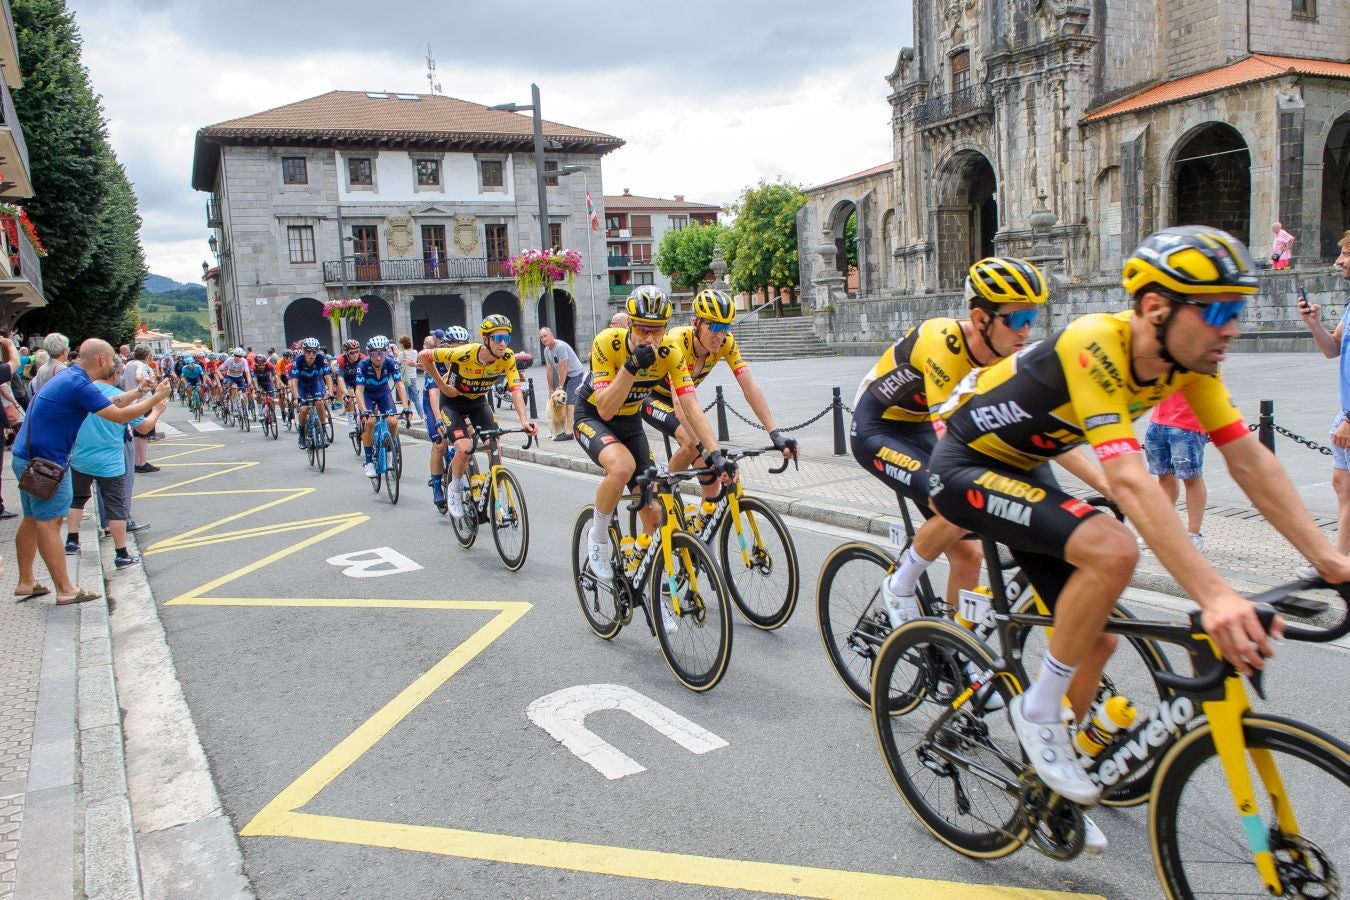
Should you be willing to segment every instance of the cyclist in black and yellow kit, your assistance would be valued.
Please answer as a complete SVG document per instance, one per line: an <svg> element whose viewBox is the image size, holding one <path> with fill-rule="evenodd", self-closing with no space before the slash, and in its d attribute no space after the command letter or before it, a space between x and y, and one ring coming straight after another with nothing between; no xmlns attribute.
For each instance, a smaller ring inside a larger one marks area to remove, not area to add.
<svg viewBox="0 0 1350 900"><path fill-rule="evenodd" d="M918 529L897 570L883 580L882 599L893 628L918 613L915 591L918 580L939 554L946 554L950 568L947 584L947 599L954 609L959 589L973 588L978 580L982 556L976 542L959 540L966 531L930 511L926 467L944 423L934 414L959 382L973 368L989 365L1025 347L1031 327L1049 295L1044 277L1034 265L1021 259L990 257L974 263L964 284L971 315L965 319L933 318L913 328L885 352L859 386L851 429L851 445L856 461L895 492L900 503L911 499L927 521Z"/></svg>
<svg viewBox="0 0 1350 900"><path fill-rule="evenodd" d="M605 476L596 491L595 516L588 539L588 561L595 575L606 580L613 578L612 548L607 527L626 486L632 485L637 472L650 464L651 456L640 413L645 400L658 383L666 382L678 403L681 418L705 449L705 463L726 478L734 478L737 467L721 455L710 427L698 403L694 382L685 363L681 343L665 329L673 308L665 293L647 284L632 292L625 303L630 322L628 329L608 328L597 334L592 347L590 372L579 391L573 435L592 460L605 469ZM658 523L659 508L654 502L641 512L645 530L652 531Z"/></svg>
<svg viewBox="0 0 1350 900"><path fill-rule="evenodd" d="M730 330L736 316L735 306L728 292L715 289L704 289L693 298L693 324L672 329L668 333L681 347L686 365L695 386L700 386L721 360L726 362L750 406L774 445L787 459L797 456L797 441L777 430L768 402L741 355L739 345ZM699 442L690 430L682 426L668 382L659 382L642 405L642 417L645 422L678 442L678 448L672 453L669 464L672 471L684 470L699 456ZM718 488L714 481L703 486L705 497L715 497Z"/></svg>
<svg viewBox="0 0 1350 900"><path fill-rule="evenodd" d="M1267 520L1332 583L1350 582L1350 560L1336 553L1316 528L1282 467L1248 430L1217 371L1239 329L1236 317L1259 287L1249 249L1226 232L1204 226L1169 227L1148 237L1123 265L1123 284L1134 303L1131 311L1083 316L1058 333L993 366L968 376L940 410L948 429L930 460L932 501L937 511L955 524L1008 545L1042 598L1054 608L1055 625L1038 679L1010 705L1011 719L1027 757L1047 786L1075 803L1092 804L1101 795L1074 753L1062 714L1066 694L1078 720L1086 715L1114 640L1100 629L1129 581L1140 551L1127 527L1059 488L1044 463L1073 456L1080 445L1091 445L1113 496L1163 564L1202 609L1204 627L1224 657L1245 674L1260 668L1272 651L1251 603L1238 596L1189 541L1171 503L1146 469L1132 420L1179 390L1226 459L1229 471Z"/></svg>
<svg viewBox="0 0 1350 900"><path fill-rule="evenodd" d="M451 489L447 497L450 514L458 519L464 515L462 489L472 447L470 427L481 430L496 427L496 421L486 395L498 377L505 374L512 402L523 429L533 436L537 426L528 418L521 390L521 381L509 343L512 330L511 321L505 315L495 314L486 317L479 326L482 343L470 343L455 347L429 348L419 352L419 362L440 392L440 416L449 439L454 441L457 452L451 462Z"/></svg>

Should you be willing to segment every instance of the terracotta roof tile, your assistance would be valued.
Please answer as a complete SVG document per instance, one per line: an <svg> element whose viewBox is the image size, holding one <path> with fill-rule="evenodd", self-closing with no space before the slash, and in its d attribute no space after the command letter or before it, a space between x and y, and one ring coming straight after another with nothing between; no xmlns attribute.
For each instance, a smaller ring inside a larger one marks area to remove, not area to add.
<svg viewBox="0 0 1350 900"><path fill-rule="evenodd" d="M1085 124L1111 117L1289 74L1299 74L1335 78L1350 78L1350 63L1255 54L1233 64L1157 85L1088 113L1083 120Z"/></svg>
<svg viewBox="0 0 1350 900"><path fill-rule="evenodd" d="M807 188L807 191L816 191L845 183L854 180L879 174L890 171L895 163L888 161L888 162L839 178Z"/></svg>
<svg viewBox="0 0 1350 900"><path fill-rule="evenodd" d="M721 205L700 203L687 201L627 194L625 195L604 195L604 207L608 211L643 210L701 211L720 212Z"/></svg>

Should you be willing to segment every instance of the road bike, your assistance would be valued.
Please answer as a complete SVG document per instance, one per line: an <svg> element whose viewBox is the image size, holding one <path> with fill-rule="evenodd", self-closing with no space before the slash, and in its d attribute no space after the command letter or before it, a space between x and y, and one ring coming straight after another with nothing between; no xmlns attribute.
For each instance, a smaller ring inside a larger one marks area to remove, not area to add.
<svg viewBox="0 0 1350 900"><path fill-rule="evenodd" d="M263 429L264 436L276 440L279 436L280 427L273 398L269 395L265 395L260 405L260 411L258 417Z"/></svg>
<svg viewBox="0 0 1350 900"><path fill-rule="evenodd" d="M609 527L614 577L606 582L590 569L587 543L594 516L594 505L583 507L575 522L572 539L573 572L578 599L588 625L600 639L611 640L631 621L634 609L641 608L650 632L657 638L662 654L675 677L689 689L700 692L714 688L725 674L733 645L729 593L722 571L704 542L680 526L682 508L672 487L682 481L717 473L713 469L693 469L672 473L663 466L650 467L635 479L640 493L628 496L628 536L612 521ZM651 502L654 494L662 510L661 522L653 535L640 532L637 513ZM653 613L659 603L660 615Z"/></svg>
<svg viewBox="0 0 1350 900"><path fill-rule="evenodd" d="M783 626L791 617L798 599L800 575L797 553L788 528L779 515L763 501L745 494L740 479L725 487L715 501L703 501L702 505L678 504L680 527L691 532L711 548L715 539L718 558L733 603L750 624L763 630L774 630ZM732 462L778 451L772 445L766 447L722 452ZM790 463L785 457L780 465L769 469L770 474L782 474Z"/></svg>
<svg viewBox="0 0 1350 900"><path fill-rule="evenodd" d="M367 412L362 415L363 420L371 417L375 419L372 438L373 444L373 460L376 474L370 478L374 492L379 493L382 481L392 505L397 504L400 494L401 477L403 466L401 442L398 436L391 433L383 415L378 415L372 412ZM405 429L410 412L406 410L398 414L404 421Z"/></svg>
<svg viewBox="0 0 1350 900"><path fill-rule="evenodd" d="M312 398L298 401L298 407L309 407L310 411L304 426L305 446L309 464L318 468L319 472L323 472L326 467L326 449L328 442L323 425L319 420L319 413L315 406L316 400Z"/></svg>
<svg viewBox="0 0 1350 900"><path fill-rule="evenodd" d="M466 483L463 492L463 516L451 518L456 539L463 548L468 549L475 543L480 523L489 523L498 553L508 570L517 571L523 566L529 549L529 526L527 510L522 488L515 475L502 464L500 437L514 433L528 433L522 428L507 429L493 428L474 431L465 476ZM489 458L488 473L481 473L476 459L478 450L486 450ZM448 457L443 482L448 493L453 478ZM533 443L532 435L525 445L527 450Z"/></svg>
<svg viewBox="0 0 1350 900"><path fill-rule="evenodd" d="M197 422L200 422L203 414L203 403L201 390L199 386L193 385L191 388L188 401L189 410Z"/></svg>
<svg viewBox="0 0 1350 900"><path fill-rule="evenodd" d="M280 412L280 421L289 432L295 426L295 412L293 403L290 396L288 384L284 383L280 387L279 399L278 401Z"/></svg>

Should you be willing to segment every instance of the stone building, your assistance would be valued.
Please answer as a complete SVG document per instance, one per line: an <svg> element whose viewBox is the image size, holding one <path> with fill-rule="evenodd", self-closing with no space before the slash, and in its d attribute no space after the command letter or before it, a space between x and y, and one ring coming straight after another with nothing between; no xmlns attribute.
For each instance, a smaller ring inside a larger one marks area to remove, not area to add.
<svg viewBox="0 0 1350 900"><path fill-rule="evenodd" d="M622 194L605 196L605 236L610 277L609 294L616 299L622 299L638 285L653 284L671 295L678 311L688 312L692 305L692 292L674 292L669 277L654 266L657 252L666 233L693 225L716 223L721 210L719 206L688 201L679 193L672 199L634 195L625 187Z"/></svg>
<svg viewBox="0 0 1350 900"><path fill-rule="evenodd" d="M1350 16L1344 1L1275 0L1216 3L1211 0L1117 0L1111 4L1038 0L915 0L915 47L902 49L889 81L894 158L886 165L816 188L798 218L803 288L819 307L844 298L843 227L850 214L858 214L859 297L887 298L956 290L972 260L994 253L1028 255L1033 245L1032 221L1039 221L1046 244L1064 257L1057 272L1072 284L1107 281L1119 272L1120 256L1145 235L1167 224L1200 223L1224 227L1250 243L1258 260L1268 251L1271 223L1278 219L1296 237L1294 267L1320 264L1335 256L1335 242L1350 225Z"/></svg>
<svg viewBox="0 0 1350 900"><path fill-rule="evenodd" d="M0 200L0 281L0 325L11 327L24 313L46 305L38 250L19 217L13 200L34 197L30 163L23 129L14 108L11 90L22 88L24 83L20 68L16 33L8 0L0 0L0 111Z"/></svg>
<svg viewBox="0 0 1350 900"><path fill-rule="evenodd" d="M206 268L209 296L216 297L212 325L223 345L280 346L311 335L334 347L341 338L410 335L418 344L430 330L456 324L472 329L486 314L504 313L516 324L516 347L533 347L544 298L521 298L504 264L511 255L540 243L538 194L531 117L439 95L338 91L201 129L197 134L192 181L194 189L209 193L207 219L220 265ZM546 170L582 165L597 197L601 192L601 157L624 143L617 137L545 121ZM585 250L589 222L582 179L565 174L546 179L550 245ZM590 339L590 315L579 315L564 282L553 293L555 328L569 341ZM323 300L359 295L371 307L361 324L344 323L342 335L322 315ZM585 274L602 290L608 279L603 247L585 262Z"/></svg>

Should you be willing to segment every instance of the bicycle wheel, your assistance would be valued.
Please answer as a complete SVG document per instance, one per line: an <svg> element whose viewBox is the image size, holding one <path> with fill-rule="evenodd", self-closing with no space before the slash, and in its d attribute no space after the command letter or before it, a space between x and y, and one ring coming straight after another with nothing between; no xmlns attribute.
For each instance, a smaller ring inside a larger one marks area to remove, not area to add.
<svg viewBox="0 0 1350 900"><path fill-rule="evenodd" d="M1243 733L1257 809L1239 817L1223 766L1217 754L1211 723L1205 722L1189 731L1161 761L1150 807L1150 838L1159 879L1168 897L1269 896L1254 864L1252 841L1267 842L1286 897L1341 897L1341 878L1350 871L1350 820L1334 812L1350 801L1350 747L1316 729L1279 717L1249 714L1243 718ZM1282 796L1279 821L1272 795ZM1299 832L1288 830L1296 820Z"/></svg>
<svg viewBox="0 0 1350 900"><path fill-rule="evenodd" d="M373 493L379 493L382 483L382 472L386 463L382 459L384 447L382 443L379 439L378 428L374 438L374 443L372 457L376 474L370 477Z"/></svg>
<svg viewBox="0 0 1350 900"><path fill-rule="evenodd" d="M308 461L311 466L317 466L317 457L318 443L316 439L317 433L317 427L313 424L312 419L315 414L311 412L311 421L306 424L306 450Z"/></svg>
<svg viewBox="0 0 1350 900"><path fill-rule="evenodd" d="M334 428L331 414L328 419L323 424L323 429L325 434L326 442L331 443L334 439Z"/></svg>
<svg viewBox="0 0 1350 900"><path fill-rule="evenodd" d="M942 619L924 618L908 621L893 631L879 652L873 674L872 693L912 693L916 684L922 685L922 699L906 716L893 716L882 704L874 703L872 717L881 753L897 789L915 816L939 840L961 853L976 858L999 858L1018 849L1029 831L1020 814L1022 751L1005 713L982 714L983 694L952 707L967 684L965 668L972 661L983 670L996 670L991 651L960 626ZM996 678L990 686L1008 703L1014 694L1006 679Z"/></svg>
<svg viewBox="0 0 1350 900"><path fill-rule="evenodd" d="M587 505L580 512L574 525L572 540L572 569L578 600L588 625L595 634L605 640L613 639L623 627L618 605L618 598L611 585L602 583L591 571L588 562L587 538L593 521L594 505ZM620 547L620 536L617 529L610 527L611 547Z"/></svg>
<svg viewBox="0 0 1350 900"><path fill-rule="evenodd" d="M474 501L475 493L472 486L463 493L463 516L459 518L450 517L457 541L466 550L472 546L476 539L478 531L477 506ZM471 460L465 475L471 486L473 477L477 471L476 462Z"/></svg>
<svg viewBox="0 0 1350 900"><path fill-rule="evenodd" d="M744 497L739 500L740 513L738 523L729 514L720 529L719 544L719 559L732 600L740 612L752 625L763 630L774 630L783 626L791 616L797 603L799 586L799 567L794 544L785 524L775 511L756 498ZM732 543L733 534L738 538Z"/></svg>
<svg viewBox="0 0 1350 900"><path fill-rule="evenodd" d="M732 638L728 592L721 572L707 547L690 533L678 530L672 533L670 549L674 570L666 571L663 555L659 553L652 569L648 603L659 644L668 664L678 680L693 691L709 691L722 679L730 658Z"/></svg>
<svg viewBox="0 0 1350 900"><path fill-rule="evenodd" d="M384 479L386 491L391 503L396 505L400 495L401 462L398 456L395 441L391 435L386 434L384 445Z"/></svg>
<svg viewBox="0 0 1350 900"><path fill-rule="evenodd" d="M266 414L266 409L260 418L264 437L272 437L272 421Z"/></svg>
<svg viewBox="0 0 1350 900"><path fill-rule="evenodd" d="M504 468L498 468L494 475L489 494L489 509L493 538L502 561L510 571L518 571L524 564L529 548L529 526L527 509L521 486L512 472Z"/></svg>
<svg viewBox="0 0 1350 900"><path fill-rule="evenodd" d="M246 407L242 404L236 409L236 413L240 429L245 432L251 431L251 418Z"/></svg>
<svg viewBox="0 0 1350 900"><path fill-rule="evenodd" d="M315 422L314 415L311 415L311 443L314 447L315 457L318 469L322 473L326 467L326 443L323 439L323 434L322 427L320 423Z"/></svg>
<svg viewBox="0 0 1350 900"><path fill-rule="evenodd" d="M880 594L881 581L893 569L894 559L871 544L857 542L841 545L827 557L817 581L816 609L819 631L830 663L850 694L865 706L871 706L871 686L873 665L878 651L890 631L889 621L882 606Z"/></svg>
<svg viewBox="0 0 1350 900"><path fill-rule="evenodd" d="M270 437L276 441L279 437L280 425L274 408L269 406L267 410L267 417L270 430Z"/></svg>

